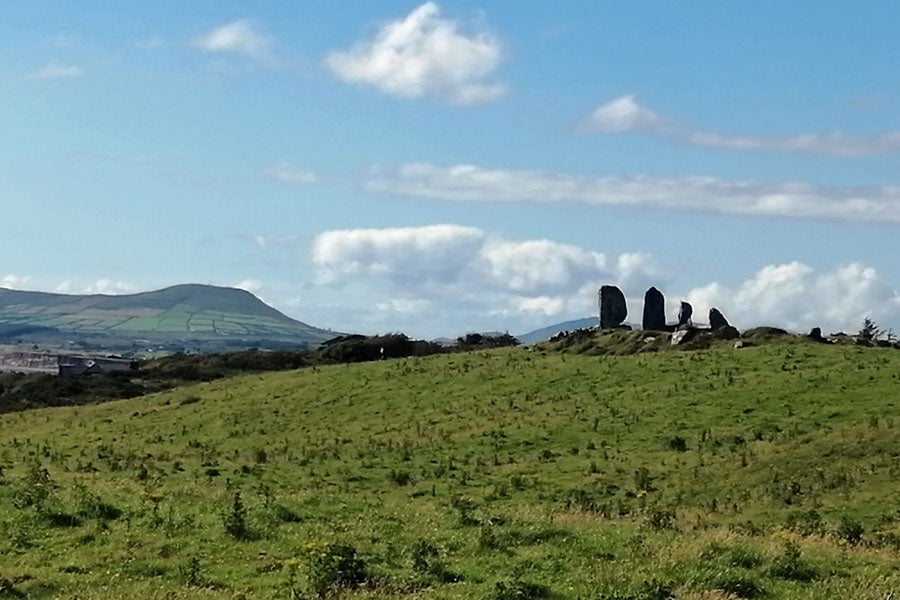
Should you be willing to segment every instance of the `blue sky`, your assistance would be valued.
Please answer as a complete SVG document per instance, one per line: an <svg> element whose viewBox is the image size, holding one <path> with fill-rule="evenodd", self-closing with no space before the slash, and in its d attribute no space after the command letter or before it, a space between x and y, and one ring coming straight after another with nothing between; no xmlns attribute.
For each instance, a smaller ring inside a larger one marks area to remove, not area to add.
<svg viewBox="0 0 900 600"><path fill-rule="evenodd" d="M33 2L10 3L0 24L0 208L0 286L51 291L125 293L188 282L243 286L296 319L335 329L369 332L399 331L426 337L490 329L520 333L549 323L594 314L598 285L621 284L637 321L645 288L654 284L666 293L671 317L682 298L694 302L696 315L715 305L737 324L856 330L865 316L900 331L900 180L900 93L897 3L757 2L752 8L731 3L497 2L163 2Z"/></svg>

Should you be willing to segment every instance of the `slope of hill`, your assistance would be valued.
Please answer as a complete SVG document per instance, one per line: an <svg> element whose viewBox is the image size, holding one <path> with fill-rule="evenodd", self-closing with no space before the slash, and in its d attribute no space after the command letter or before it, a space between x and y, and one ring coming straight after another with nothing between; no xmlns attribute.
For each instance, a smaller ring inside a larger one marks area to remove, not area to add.
<svg viewBox="0 0 900 600"><path fill-rule="evenodd" d="M314 345L335 336L333 332L322 330L290 318L264 303L247 291L206 285L187 284L160 290L129 295L70 295L0 289L0 342L20 341L26 343L62 343L75 342L80 346L120 350L162 344L238 347L269 344Z"/></svg>
<svg viewBox="0 0 900 600"><path fill-rule="evenodd" d="M588 317L586 318L578 319L559 323L516 336L521 343L528 345L543 342L562 332L595 327L598 325L598 317Z"/></svg>
<svg viewBox="0 0 900 600"><path fill-rule="evenodd" d="M617 599L844 598L883 600L900 589L900 516L897 511L900 404L900 354L896 350L815 344L791 337L733 351L730 342L704 351L595 356L511 349L243 376L126 401L0 416L0 465L0 588L8 597L159 598L315 598Z"/></svg>

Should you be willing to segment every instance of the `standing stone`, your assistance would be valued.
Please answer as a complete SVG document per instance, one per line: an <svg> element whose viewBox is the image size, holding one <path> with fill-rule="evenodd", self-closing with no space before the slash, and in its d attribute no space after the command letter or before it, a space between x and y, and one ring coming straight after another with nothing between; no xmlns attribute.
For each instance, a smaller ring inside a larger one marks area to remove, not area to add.
<svg viewBox="0 0 900 600"><path fill-rule="evenodd" d="M644 299L642 327L644 330L657 331L661 331L665 330L666 323L665 314L665 301L664 296L656 287L652 287L647 290Z"/></svg>
<svg viewBox="0 0 900 600"><path fill-rule="evenodd" d="M693 310L691 304L682 300L678 315L678 327L684 327L692 325L692 314Z"/></svg>
<svg viewBox="0 0 900 600"><path fill-rule="evenodd" d="M603 285L599 291L600 319L600 328L615 328L620 326L627 316L627 307L625 297L621 290L615 286Z"/></svg>
<svg viewBox="0 0 900 600"><path fill-rule="evenodd" d="M712 330L716 330L731 326L727 320L721 312L716 308L711 308L709 312L709 325Z"/></svg>

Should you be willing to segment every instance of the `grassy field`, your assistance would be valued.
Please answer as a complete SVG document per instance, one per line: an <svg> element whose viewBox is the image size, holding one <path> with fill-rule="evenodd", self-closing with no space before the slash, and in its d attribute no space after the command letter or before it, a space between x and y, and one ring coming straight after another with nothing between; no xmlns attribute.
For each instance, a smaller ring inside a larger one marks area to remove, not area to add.
<svg viewBox="0 0 900 600"><path fill-rule="evenodd" d="M690 352L677 351L620 356L593 356L513 349L310 369L222 380L137 399L76 408L46 409L0 416L0 598L472 598L490 600L566 599L889 598L900 592L900 405L900 351L784 340L737 350L728 345Z"/></svg>

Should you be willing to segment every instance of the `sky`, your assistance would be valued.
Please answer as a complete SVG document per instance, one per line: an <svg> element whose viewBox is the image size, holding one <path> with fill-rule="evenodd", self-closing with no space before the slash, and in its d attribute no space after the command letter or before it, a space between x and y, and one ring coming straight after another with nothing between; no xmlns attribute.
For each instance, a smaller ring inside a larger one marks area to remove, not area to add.
<svg viewBox="0 0 900 600"><path fill-rule="evenodd" d="M490 330L522 333L556 322L597 314L597 287L618 284L629 298L629 321L639 322L644 291L652 285L665 292L670 320L686 299L701 318L715 306L738 328L772 324L793 330L858 331L867 315L883 328L900 331L900 157L900 4L891 1L726 3L718 1L625 3L608 1L378 2L185 1L55 2L33 0L4 3L0 38L0 287L75 293L133 293L186 282L245 288L295 319L340 331L379 333L400 331L427 338Z"/></svg>

